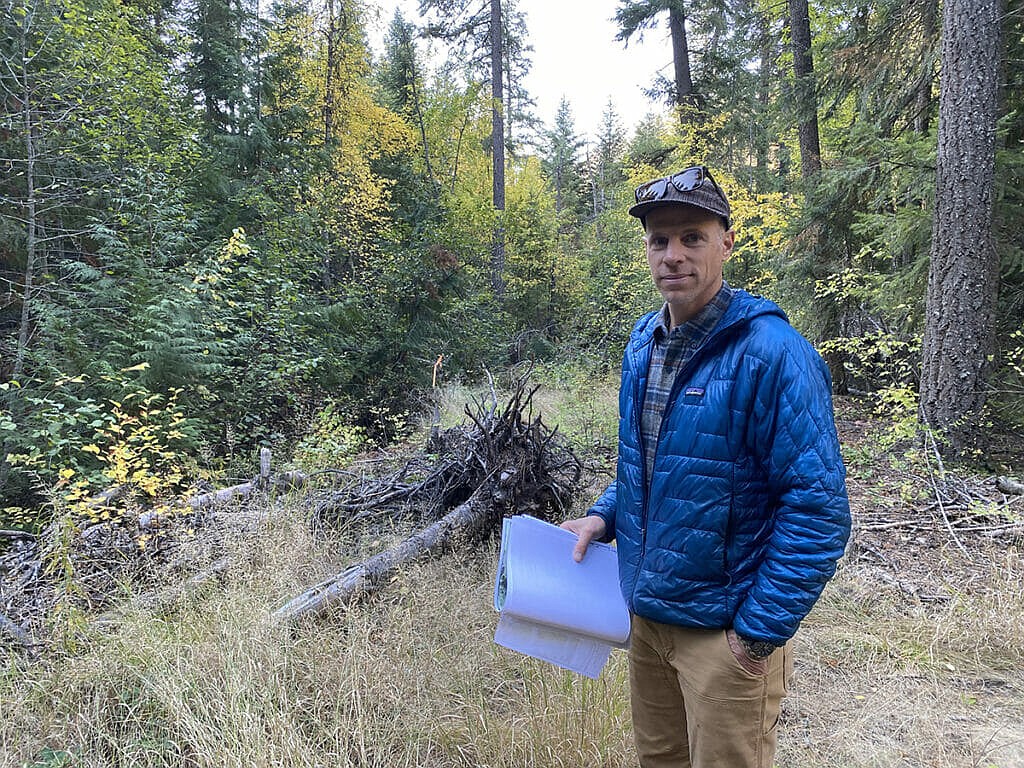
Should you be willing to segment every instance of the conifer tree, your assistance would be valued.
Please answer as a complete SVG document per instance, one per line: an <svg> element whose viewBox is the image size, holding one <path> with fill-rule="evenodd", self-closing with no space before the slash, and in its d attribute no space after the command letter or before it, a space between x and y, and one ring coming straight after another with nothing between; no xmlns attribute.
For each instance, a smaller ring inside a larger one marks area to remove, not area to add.
<svg viewBox="0 0 1024 768"><path fill-rule="evenodd" d="M1002 7L1000 0L947 0L943 7L940 105L935 212L933 222L921 380L921 414L924 421L945 436L956 454L977 445L986 399L985 379L990 371L988 360L994 348L999 265L993 233L997 101L1000 85L1000 38Z"/></svg>
<svg viewBox="0 0 1024 768"><path fill-rule="evenodd" d="M505 242L502 218L505 207L505 132L506 126L505 77L513 69L505 60L515 52L510 44L510 20L519 17L513 0L491 0L480 7L467 0L420 0L419 10L421 14L434 16L434 21L425 27L425 34L448 41L454 45L474 63L486 62L491 94L491 111L492 203L496 216L491 249L491 280L493 292L500 298L505 290L504 276ZM523 53L527 48L517 44L516 50ZM520 68L523 75L528 69L528 64Z"/></svg>
<svg viewBox="0 0 1024 768"><path fill-rule="evenodd" d="M810 16L807 0L789 0L789 21L795 88L801 168L804 181L811 181L819 175L822 167L817 104L817 91L815 82L811 46Z"/></svg>
<svg viewBox="0 0 1024 768"><path fill-rule="evenodd" d="M672 45L672 56L674 77L670 94L671 102L680 108L695 106L697 101L692 74L691 53L687 33L687 8L684 0L624 0L619 4L615 18L620 28L616 39L628 42L635 35L646 29L651 28L657 23L661 12L668 11L668 23Z"/></svg>
<svg viewBox="0 0 1024 768"><path fill-rule="evenodd" d="M385 40L385 51L378 73L388 106L412 121L419 133L426 174L436 185L436 178L432 167L430 146L425 123L425 105L423 97L423 78L415 45L415 25L406 21L397 9Z"/></svg>
<svg viewBox="0 0 1024 768"><path fill-rule="evenodd" d="M622 163L625 146L626 134L613 102L610 99L602 114L602 118L593 152L588 160L588 171L591 196L591 212L595 218L605 211L625 202L619 199L618 190L624 178Z"/></svg>
<svg viewBox="0 0 1024 768"><path fill-rule="evenodd" d="M246 44L243 34L245 26L245 9L239 0L195 0L190 10L189 29L192 39L188 69L188 81L203 108L206 129L210 135L238 133L241 106L245 98L246 74L244 56Z"/></svg>
<svg viewBox="0 0 1024 768"><path fill-rule="evenodd" d="M579 214L583 202L581 193L583 183L579 156L585 143L576 133L570 105L567 99L563 97L558 107L553 126L545 132L546 143L543 149L543 168L549 179L555 195L555 209L560 221L560 232L564 233L574 224L574 220Z"/></svg>

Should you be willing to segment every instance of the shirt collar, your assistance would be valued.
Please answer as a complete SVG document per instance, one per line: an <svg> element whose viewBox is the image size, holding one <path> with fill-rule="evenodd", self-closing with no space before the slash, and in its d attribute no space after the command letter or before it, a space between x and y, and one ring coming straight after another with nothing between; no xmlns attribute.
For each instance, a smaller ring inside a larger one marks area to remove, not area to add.
<svg viewBox="0 0 1024 768"><path fill-rule="evenodd" d="M724 279L721 288L711 300L692 318L670 331L670 315L669 306L666 301L658 315L658 322L654 328L655 341L659 343L669 336L676 334L684 334L691 335L703 328L709 333L725 313L733 296L734 290Z"/></svg>

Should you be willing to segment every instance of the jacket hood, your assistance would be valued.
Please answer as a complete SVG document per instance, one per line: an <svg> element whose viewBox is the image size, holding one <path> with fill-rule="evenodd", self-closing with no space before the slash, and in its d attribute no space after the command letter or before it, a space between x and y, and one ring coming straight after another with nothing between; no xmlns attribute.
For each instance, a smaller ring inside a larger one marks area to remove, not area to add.
<svg viewBox="0 0 1024 768"><path fill-rule="evenodd" d="M789 323L787 315L776 303L763 297L753 295L742 289L733 288L733 296L725 313L712 332L713 337L732 327L747 323L757 317L774 315ZM637 323L630 337L631 343L645 344L651 340L655 329L659 323L659 309L648 314Z"/></svg>

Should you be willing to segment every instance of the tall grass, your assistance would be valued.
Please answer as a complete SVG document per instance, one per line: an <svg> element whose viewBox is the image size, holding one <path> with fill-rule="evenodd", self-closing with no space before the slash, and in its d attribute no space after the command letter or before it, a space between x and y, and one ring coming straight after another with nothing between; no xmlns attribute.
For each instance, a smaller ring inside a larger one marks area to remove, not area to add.
<svg viewBox="0 0 1024 768"><path fill-rule="evenodd" d="M338 545L318 546L303 534L295 518L263 530L263 554L237 572L232 583L165 616L127 612L112 633L94 632L79 640L80 652L27 664L8 660L0 682L4 714L0 729L2 765L147 766L580 766L629 764L630 745L624 659L618 654L600 681L585 680L493 645L495 615L489 603L496 553L492 545L468 557L418 565L399 574L382 599L292 629L273 624L269 612L304 584L290 575L309 572L310 560L327 570ZM352 553L371 543L365 540L345 547Z"/></svg>

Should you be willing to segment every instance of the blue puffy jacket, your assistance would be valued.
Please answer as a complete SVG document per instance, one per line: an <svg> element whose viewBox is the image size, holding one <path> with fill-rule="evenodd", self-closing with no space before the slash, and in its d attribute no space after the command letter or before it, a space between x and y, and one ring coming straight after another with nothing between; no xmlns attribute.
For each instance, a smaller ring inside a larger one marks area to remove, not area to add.
<svg viewBox="0 0 1024 768"><path fill-rule="evenodd" d="M742 636L781 645L792 636L821 593L844 550L851 526L844 471L834 424L829 372L817 352L791 327L781 309L773 303L736 289L725 315L678 376L663 419L649 485L642 451L640 422L657 313L649 313L637 323L628 342L621 371L618 476L589 512L603 517L607 525L606 540L617 539L622 592L632 612L659 622L693 627L732 628Z"/></svg>

